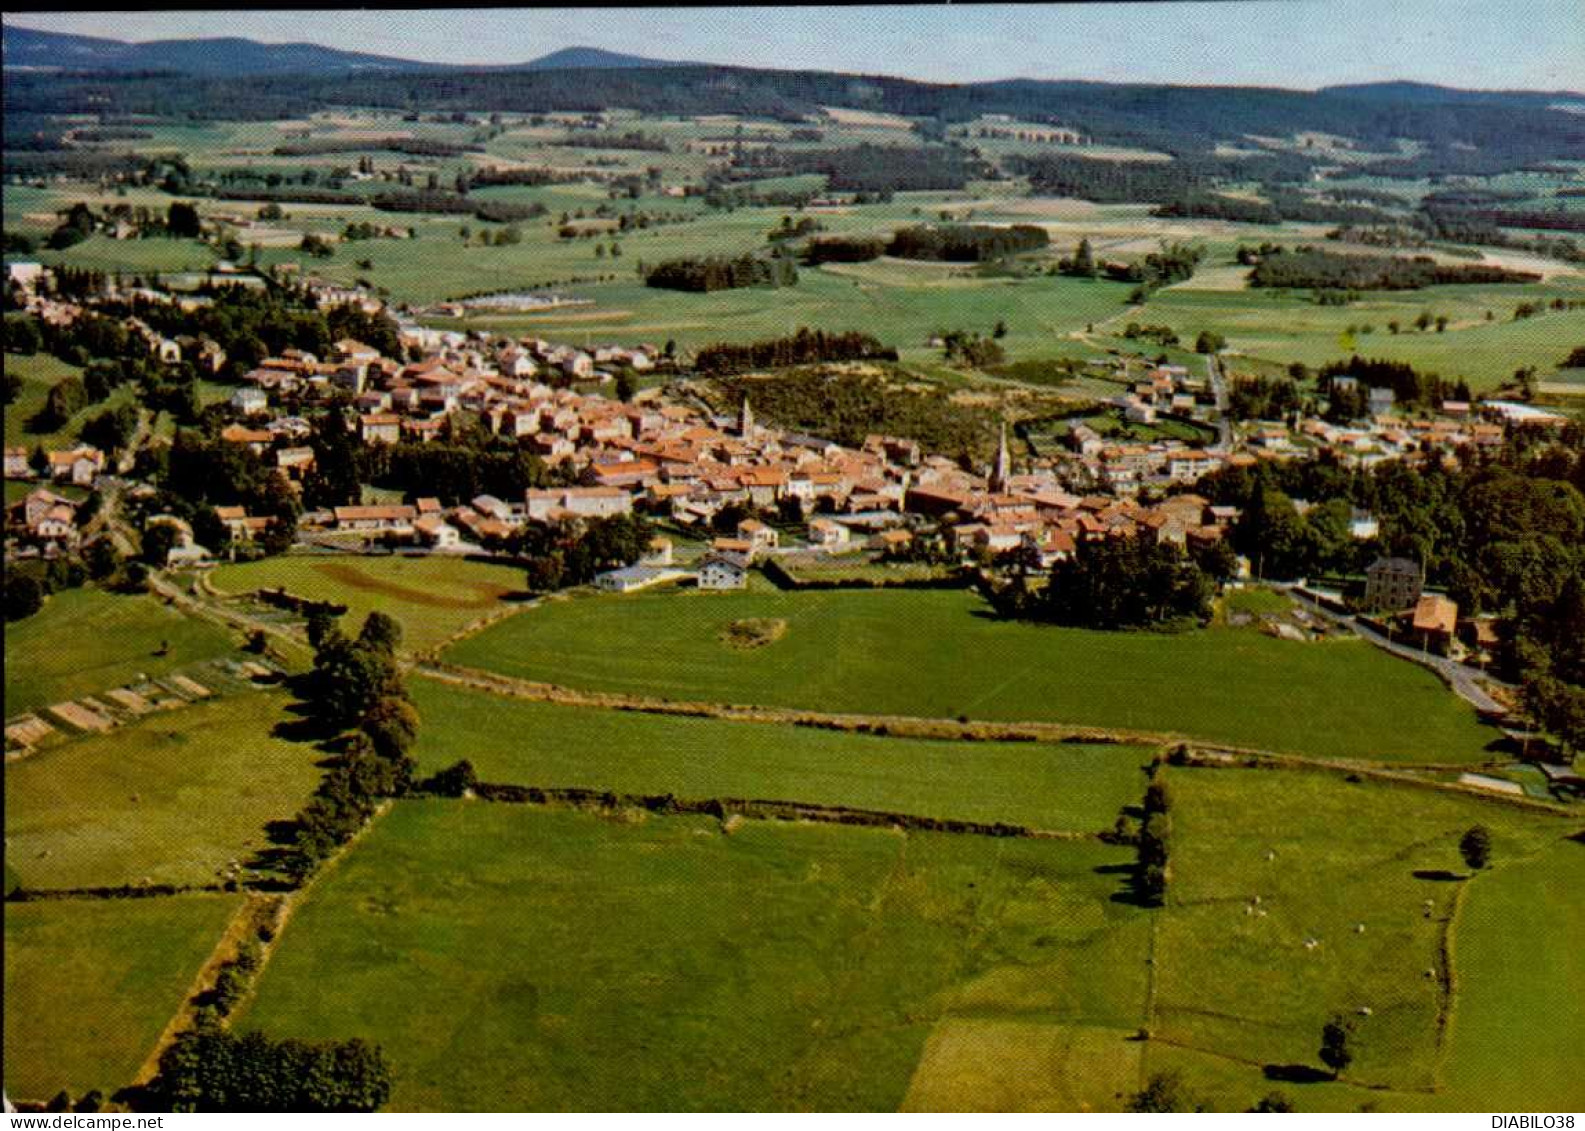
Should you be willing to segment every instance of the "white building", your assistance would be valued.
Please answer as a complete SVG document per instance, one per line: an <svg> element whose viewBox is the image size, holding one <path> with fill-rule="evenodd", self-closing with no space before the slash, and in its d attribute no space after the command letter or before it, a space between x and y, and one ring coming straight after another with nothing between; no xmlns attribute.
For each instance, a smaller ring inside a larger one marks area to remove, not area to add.
<svg viewBox="0 0 1585 1131"><path fill-rule="evenodd" d="M698 588L709 590L721 590L744 589L747 584L749 563L745 556L728 552L715 552L706 556L701 562L698 577Z"/></svg>

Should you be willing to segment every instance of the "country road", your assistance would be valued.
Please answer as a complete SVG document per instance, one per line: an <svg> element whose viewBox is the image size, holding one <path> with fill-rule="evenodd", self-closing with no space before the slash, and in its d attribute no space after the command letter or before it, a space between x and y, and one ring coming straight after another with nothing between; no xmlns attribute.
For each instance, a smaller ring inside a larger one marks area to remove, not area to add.
<svg viewBox="0 0 1585 1131"><path fill-rule="evenodd" d="M1344 617L1327 609L1319 603L1313 595L1294 584L1278 584L1274 587L1284 589L1301 599L1318 615L1338 626L1347 628L1356 635L1382 649L1402 658L1429 668L1441 677L1453 691L1470 703L1480 712L1503 716L1509 709L1488 693L1481 684L1488 683L1503 687L1509 686L1488 675L1473 670L1460 662L1432 654L1417 648L1391 640L1384 634L1352 617Z"/></svg>

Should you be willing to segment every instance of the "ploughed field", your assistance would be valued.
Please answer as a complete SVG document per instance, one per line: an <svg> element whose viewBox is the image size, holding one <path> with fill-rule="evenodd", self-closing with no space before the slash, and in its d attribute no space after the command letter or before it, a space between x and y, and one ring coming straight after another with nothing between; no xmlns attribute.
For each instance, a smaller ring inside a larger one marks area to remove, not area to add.
<svg viewBox="0 0 1585 1131"><path fill-rule="evenodd" d="M1479 724L1473 710L1424 669L1353 640L1304 643L1280 640L1251 629L1220 628L1176 634L1095 632L997 620L978 597L963 591L800 592L660 592L549 602L503 621L445 651L448 662L570 687L664 698L805 708L842 713L1057 722L1144 730L1313 756L1435 763L1481 761L1498 732ZM719 638L729 623L748 618L783 618L788 630L773 644L747 652L729 649Z"/></svg>
<svg viewBox="0 0 1585 1131"><path fill-rule="evenodd" d="M403 650L418 651L435 646L473 622L501 608L501 599L521 590L522 572L508 567L447 557L298 556L291 555L217 568L211 577L216 590L235 596L278 587L297 597L346 605L348 610L344 621L355 631L369 612L380 611L395 617L403 625Z"/></svg>

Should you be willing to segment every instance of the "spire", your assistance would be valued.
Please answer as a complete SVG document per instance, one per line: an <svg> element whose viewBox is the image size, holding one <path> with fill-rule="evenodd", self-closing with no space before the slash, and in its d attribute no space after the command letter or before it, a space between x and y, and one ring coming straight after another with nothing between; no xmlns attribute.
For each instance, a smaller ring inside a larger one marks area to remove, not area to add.
<svg viewBox="0 0 1585 1131"><path fill-rule="evenodd" d="M1000 440L998 452L990 483L992 491L1000 493L1006 490L1010 476L1010 455L1007 442L1007 430L1005 419L1001 425Z"/></svg>
<svg viewBox="0 0 1585 1131"><path fill-rule="evenodd" d="M754 429L754 419L746 393L742 399L739 415L739 436L746 440L752 436Z"/></svg>

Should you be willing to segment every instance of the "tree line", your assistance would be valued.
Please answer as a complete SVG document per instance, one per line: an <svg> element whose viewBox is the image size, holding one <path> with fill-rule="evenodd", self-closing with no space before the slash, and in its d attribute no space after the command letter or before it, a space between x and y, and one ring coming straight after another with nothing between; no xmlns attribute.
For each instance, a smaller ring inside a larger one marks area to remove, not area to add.
<svg viewBox="0 0 1585 1131"><path fill-rule="evenodd" d="M643 278L647 286L694 292L708 293L720 290L761 286L776 287L796 285L797 271L792 259L775 256L766 257L744 254L735 257L717 256L685 258L665 261L643 269Z"/></svg>
<svg viewBox="0 0 1585 1131"><path fill-rule="evenodd" d="M997 226L950 224L946 225L917 225L896 230L887 245L887 253L896 257L954 262L985 262L1044 248L1049 244L1049 235L1043 227L1032 225Z"/></svg>
<svg viewBox="0 0 1585 1131"><path fill-rule="evenodd" d="M801 326L793 335L741 344L717 343L703 347L696 354L694 368L701 373L711 376L733 374L756 369L777 368L815 363L863 360L897 361L897 350L883 346L876 338L858 331L830 332Z"/></svg>
<svg viewBox="0 0 1585 1131"><path fill-rule="evenodd" d="M1539 282L1541 275L1485 264L1442 264L1427 256L1405 257L1340 254L1303 246L1290 250L1274 248L1259 256L1249 276L1251 286L1267 288L1306 288L1362 290L1408 290L1447 284L1495 284Z"/></svg>

